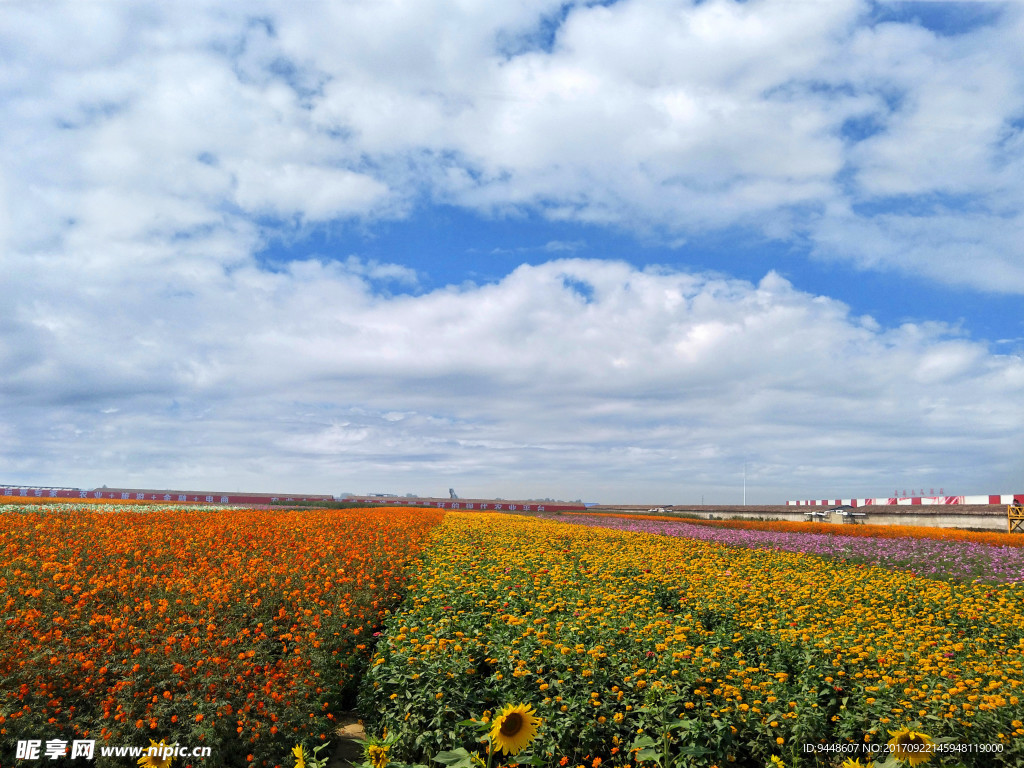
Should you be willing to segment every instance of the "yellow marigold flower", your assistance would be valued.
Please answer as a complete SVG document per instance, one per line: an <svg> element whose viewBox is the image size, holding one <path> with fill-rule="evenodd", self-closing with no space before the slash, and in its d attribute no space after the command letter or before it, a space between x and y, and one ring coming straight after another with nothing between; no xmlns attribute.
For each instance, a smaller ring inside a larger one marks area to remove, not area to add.
<svg viewBox="0 0 1024 768"><path fill-rule="evenodd" d="M933 740L926 734L906 728L897 731L888 731L893 737L888 743L896 759L907 762L912 766L924 763L931 759L933 752Z"/></svg>
<svg viewBox="0 0 1024 768"><path fill-rule="evenodd" d="M493 748L507 754L516 755L530 743L536 736L541 720L535 716L535 711L532 706L520 705L508 705L494 718L490 733L490 740Z"/></svg>

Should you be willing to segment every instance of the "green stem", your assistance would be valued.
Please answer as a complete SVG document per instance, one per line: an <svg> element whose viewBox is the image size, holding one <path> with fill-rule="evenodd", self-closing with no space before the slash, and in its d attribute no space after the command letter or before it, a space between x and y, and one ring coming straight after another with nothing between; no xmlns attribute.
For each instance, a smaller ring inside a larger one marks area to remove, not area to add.
<svg viewBox="0 0 1024 768"><path fill-rule="evenodd" d="M662 712L663 738L663 753L662 768L668 768L669 764L669 737L668 706Z"/></svg>

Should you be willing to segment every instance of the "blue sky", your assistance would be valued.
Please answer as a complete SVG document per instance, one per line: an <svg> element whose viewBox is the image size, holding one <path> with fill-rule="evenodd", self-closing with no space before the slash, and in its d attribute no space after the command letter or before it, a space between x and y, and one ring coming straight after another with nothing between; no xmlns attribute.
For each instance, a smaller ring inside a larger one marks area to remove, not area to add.
<svg viewBox="0 0 1024 768"><path fill-rule="evenodd" d="M0 482L321 492L405 492L645 503L739 502L745 465L748 501L887 495L898 488L939 488L962 494L1024 491L1024 77L1024 7L1017 3L752 0L466 3L395 2L213 3L5 3L0 15L0 455Z"/></svg>

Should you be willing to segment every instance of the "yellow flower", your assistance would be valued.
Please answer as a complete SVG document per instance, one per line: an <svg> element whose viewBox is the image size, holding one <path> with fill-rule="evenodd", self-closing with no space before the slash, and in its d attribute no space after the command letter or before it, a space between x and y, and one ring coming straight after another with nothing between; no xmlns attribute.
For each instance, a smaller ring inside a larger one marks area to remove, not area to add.
<svg viewBox="0 0 1024 768"><path fill-rule="evenodd" d="M159 744L152 740L150 742L149 754L138 760L138 764L147 768L169 768L173 759L163 748L174 745L167 745L163 739Z"/></svg>
<svg viewBox="0 0 1024 768"><path fill-rule="evenodd" d="M770 759L766 767L767 768L786 768L784 761L780 757L773 755Z"/></svg>
<svg viewBox="0 0 1024 768"><path fill-rule="evenodd" d="M840 768L873 768L875 764L874 761L869 760L866 764L861 762L860 759L848 758L842 763Z"/></svg>
<svg viewBox="0 0 1024 768"><path fill-rule="evenodd" d="M898 731L888 731L893 737L888 743L894 756L899 760L908 762L912 767L930 760L933 753L933 740L926 734L905 728Z"/></svg>
<svg viewBox="0 0 1024 768"><path fill-rule="evenodd" d="M304 753L301 745L297 745L293 748L292 753L296 760L295 768L306 768Z"/></svg>
<svg viewBox="0 0 1024 768"><path fill-rule="evenodd" d="M490 739L493 749L502 751L507 754L516 755L535 738L541 720L535 716L535 712L532 706L521 705L508 705L494 718L490 732Z"/></svg>
<svg viewBox="0 0 1024 768"><path fill-rule="evenodd" d="M388 751L388 747L374 744L368 747L368 756L373 768L384 768L389 764Z"/></svg>

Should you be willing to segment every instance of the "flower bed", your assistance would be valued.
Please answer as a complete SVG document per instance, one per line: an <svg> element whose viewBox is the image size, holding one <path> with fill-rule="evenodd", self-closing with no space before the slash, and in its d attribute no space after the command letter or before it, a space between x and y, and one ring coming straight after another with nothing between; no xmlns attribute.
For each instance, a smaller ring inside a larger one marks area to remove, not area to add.
<svg viewBox="0 0 1024 768"><path fill-rule="evenodd" d="M1024 536L1001 532L981 531L906 525L883 525L873 524L839 525L832 523L777 520L718 520L686 518L685 522L695 526L780 533L786 532L804 534L811 533L837 536L876 539L897 539L916 538L943 541L960 541L1002 547L1024 548ZM635 514L578 512L561 513L569 520L577 516L673 522L681 522L678 516Z"/></svg>
<svg viewBox="0 0 1024 768"><path fill-rule="evenodd" d="M514 702L533 705L543 722L536 739L516 762L543 765L625 765L664 748L672 758L695 766L764 765L774 757L793 765L839 765L838 752L807 753L807 745L882 745L891 732L925 732L939 743L997 744L1001 752L959 753L953 759L937 756L933 764L1020 765L1024 760L1024 587L947 583L887 570L781 551L730 547L716 543L568 525L523 517L451 512L434 534L406 601L391 618L361 690L361 709L372 732L388 734L392 760L427 763L440 752L481 750L477 729L465 723Z"/></svg>
<svg viewBox="0 0 1024 768"><path fill-rule="evenodd" d="M562 519L574 524L681 537L744 547L764 548L824 556L913 571L917 575L964 580L978 580L995 583L1024 582L1024 548L983 543L957 538L943 539L893 535L902 527L886 526L885 537L853 536L826 530L831 526L816 526L817 532L767 529L750 527L736 528L648 518L638 519L619 516L580 515Z"/></svg>
<svg viewBox="0 0 1024 768"><path fill-rule="evenodd" d="M168 510L125 506L108 513L86 505L70 508L63 506L42 509L7 507L0 511L0 604L4 605L0 671L0 763L13 762L13 744L20 739L96 739L97 743L147 745L151 739L213 748L203 767L281 764L297 741L310 745L330 737L334 717L372 650L369 637L404 591L406 565L417 556L425 536L443 515L432 510L314 511L216 511L191 507Z"/></svg>

